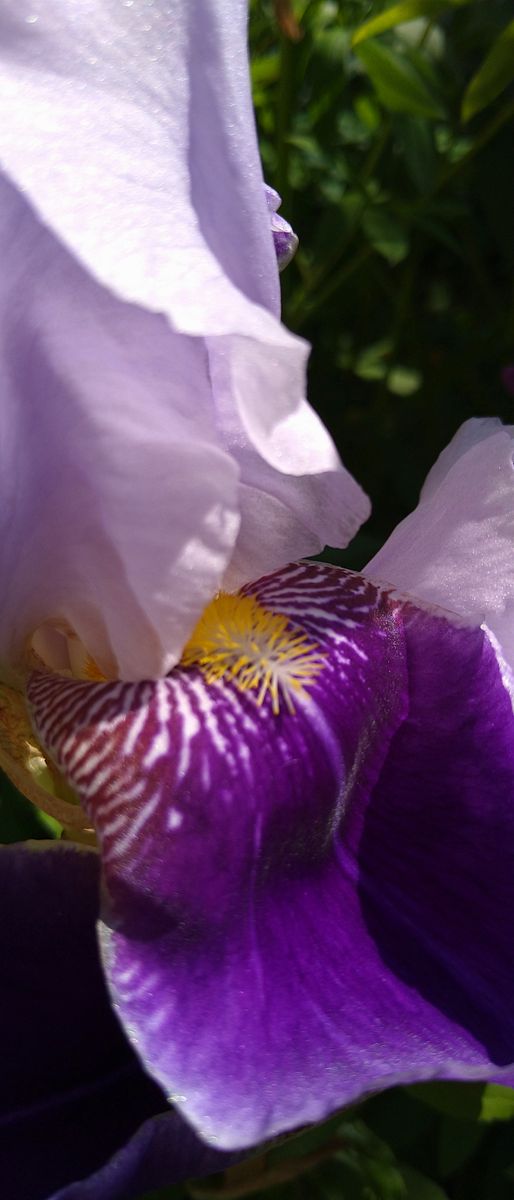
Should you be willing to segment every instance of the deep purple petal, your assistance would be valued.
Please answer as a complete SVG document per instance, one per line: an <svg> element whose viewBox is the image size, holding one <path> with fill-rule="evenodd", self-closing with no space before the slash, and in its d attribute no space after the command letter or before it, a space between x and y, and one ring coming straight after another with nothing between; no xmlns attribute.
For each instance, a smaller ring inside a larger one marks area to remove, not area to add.
<svg viewBox="0 0 514 1200"><path fill-rule="evenodd" d="M241 1159L241 1155L218 1151L199 1140L191 1127L172 1111L146 1122L123 1149L118 1152L109 1163L88 1179L71 1184L58 1192L50 1200L142 1200L142 1195L190 1179L218 1173Z"/></svg>
<svg viewBox="0 0 514 1200"><path fill-rule="evenodd" d="M207 1148L166 1104L161 1091L142 1070L111 1011L99 962L95 930L98 907L99 863L97 854L57 845L41 850L23 845L0 850L0 893L3 917L0 927L0 951L4 976L0 997L2 1039L0 1089L0 1164L3 1194L11 1200L45 1200L58 1189L59 1200L130 1200L151 1189L170 1185L186 1177L218 1171L227 1166L227 1157Z"/></svg>
<svg viewBox="0 0 514 1200"><path fill-rule="evenodd" d="M513 710L492 648L482 631L457 624L441 612L417 609L355 575L305 563L263 580L250 589L267 609L288 614L327 654L326 664L293 714L257 704L228 684L206 684L197 670L179 671L158 685L97 687L35 677L29 689L37 724L46 744L82 795L101 836L106 888L102 942L105 967L114 1002L140 1056L203 1136L227 1147L249 1145L286 1128L314 1120L370 1091L401 1082L431 1078L490 1078L514 1061L514 961L510 925L514 889Z"/></svg>
<svg viewBox="0 0 514 1200"><path fill-rule="evenodd" d="M367 925L387 968L406 986L414 989L457 1027L466 1030L470 1048L463 1055L462 1068L478 1063L477 1042L492 1062L507 1068L514 1058L514 957L512 941L512 904L514 896L514 726L511 695L501 684L496 655L486 635L480 630L457 628L450 621L427 619L425 612L407 609L405 627L409 672L410 712L393 738L387 760L368 806L359 853L361 904ZM455 1065L450 1055L438 1064L438 1077L455 1078Z"/></svg>

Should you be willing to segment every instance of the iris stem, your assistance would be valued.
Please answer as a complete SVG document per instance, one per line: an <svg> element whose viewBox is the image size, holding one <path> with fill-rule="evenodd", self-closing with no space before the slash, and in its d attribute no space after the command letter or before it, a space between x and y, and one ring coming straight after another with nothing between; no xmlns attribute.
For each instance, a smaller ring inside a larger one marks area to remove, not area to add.
<svg viewBox="0 0 514 1200"><path fill-rule="evenodd" d="M342 1139L333 1139L318 1150L295 1159L288 1159L268 1166L268 1155L263 1155L228 1170L220 1185L208 1185L201 1183L190 1185L188 1190L193 1200L235 1200L294 1180L321 1162L331 1158L345 1147Z"/></svg>

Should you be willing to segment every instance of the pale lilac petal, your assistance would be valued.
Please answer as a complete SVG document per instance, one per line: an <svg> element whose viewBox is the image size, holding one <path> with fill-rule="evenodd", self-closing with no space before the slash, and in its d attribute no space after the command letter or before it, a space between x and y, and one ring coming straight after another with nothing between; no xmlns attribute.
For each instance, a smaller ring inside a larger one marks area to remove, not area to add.
<svg viewBox="0 0 514 1200"><path fill-rule="evenodd" d="M319 553L325 545L346 546L370 513L369 499L341 464L326 429L304 400L300 399L294 414L285 412L278 398L292 390L301 398L303 366L291 356L274 362L277 395L271 395L262 373L267 363L254 344L248 343L240 361L240 374L235 375L230 355L210 340L210 367L216 398L216 417L223 443L237 462L240 474L239 505L241 525L234 552L224 579L224 586L231 589L297 558ZM260 379L262 400L258 407L247 401ZM241 401L237 409L232 405L235 380Z"/></svg>
<svg viewBox="0 0 514 1200"><path fill-rule="evenodd" d="M470 420L463 425L430 472L421 494L419 505L395 530L382 548L366 567L366 574L371 578L385 581L404 592L451 610L479 624L485 621L497 637L507 660L514 663L514 441L511 429L494 420Z"/></svg>
<svg viewBox="0 0 514 1200"><path fill-rule="evenodd" d="M0 124L2 296L9 332L0 361L3 437L0 505L7 530L1 530L0 580L9 593L2 614L0 657L16 664L38 623L68 622L103 668L129 678L162 675L174 664L200 609L221 584L241 525L236 578L251 578L250 535L238 509L237 478L284 502L278 547L270 536L267 560L259 549L260 570L334 540L332 512L340 514L339 533L346 541L369 511L364 495L342 468L331 440L304 400L307 346L279 325L277 270L255 135L248 79L245 0L163 0L125 5L115 0L15 0L8 0L0 13L2 116ZM255 461L249 479L239 455L247 446ZM265 479L267 467L286 480L284 495L277 479ZM290 509L290 538L284 522Z"/></svg>
<svg viewBox="0 0 514 1200"><path fill-rule="evenodd" d="M128 300L168 313L177 327L187 332L231 332L249 319L237 293L278 312L278 280L251 104L246 36L247 0L159 0L129 4L109 0L5 0L0 17L2 102L5 110L0 133L1 162L12 180L23 189L43 218L99 280Z"/></svg>
<svg viewBox="0 0 514 1200"><path fill-rule="evenodd" d="M17 193L6 184L0 185L1 320L5 337L1 360L0 543L0 659L21 660L27 640L45 620L71 625L101 666L126 678L165 673L178 658L195 618L218 587L238 531L237 466L220 445L215 428L208 366L203 342L174 334L163 318L123 303L98 286L39 223Z"/></svg>
<svg viewBox="0 0 514 1200"><path fill-rule="evenodd" d="M286 613L326 653L326 663L292 713L284 705L277 715L225 681L208 685L198 669L179 669L159 684L92 686L34 675L28 690L40 736L79 792L100 833L105 881L103 956L113 1001L142 1060L202 1136L228 1148L244 1146L324 1115L374 1090L413 1080L511 1078L514 1058L514 964L510 916L514 894L514 721L512 704L492 648L481 630L398 599L360 577L312 563L290 567L246 588L270 611Z"/></svg>

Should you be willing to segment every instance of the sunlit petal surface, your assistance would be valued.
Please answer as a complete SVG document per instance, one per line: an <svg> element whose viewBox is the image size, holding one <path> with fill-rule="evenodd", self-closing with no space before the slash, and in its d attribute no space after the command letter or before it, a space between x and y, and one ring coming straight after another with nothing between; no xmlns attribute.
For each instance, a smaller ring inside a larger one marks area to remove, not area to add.
<svg viewBox="0 0 514 1200"><path fill-rule="evenodd" d="M486 622L496 635L509 662L514 664L514 453L513 427L504 426L497 419L473 419L464 423L449 445L445 448L427 477L417 509L400 523L366 569L371 577L394 582L396 586L424 600L439 604L478 623Z"/></svg>
<svg viewBox="0 0 514 1200"><path fill-rule="evenodd" d="M180 668L159 684L97 686L33 676L28 693L40 737L78 791L100 835L106 885L100 943L115 1008L144 1063L204 1138L227 1148L245 1145L320 1117L370 1091L409 1079L499 1077L514 1060L514 958L510 916L514 894L514 764L512 703L485 634L435 610L417 608L358 576L322 565L298 564L245 589L269 612L285 614L326 658L290 711L286 702L274 713L271 694L258 706L255 691L240 692L237 678L209 682L205 667Z"/></svg>
<svg viewBox="0 0 514 1200"><path fill-rule="evenodd" d="M245 0L76 0L6 0L0 10L0 259L0 318L6 334L0 352L0 610L0 669L24 662L28 642L41 625L73 630L107 675L131 679L164 676L177 661L197 616L222 582L231 587L328 544L345 544L369 513L367 498L341 465L330 437L304 398L307 345L279 324L277 263L257 148L248 77Z"/></svg>

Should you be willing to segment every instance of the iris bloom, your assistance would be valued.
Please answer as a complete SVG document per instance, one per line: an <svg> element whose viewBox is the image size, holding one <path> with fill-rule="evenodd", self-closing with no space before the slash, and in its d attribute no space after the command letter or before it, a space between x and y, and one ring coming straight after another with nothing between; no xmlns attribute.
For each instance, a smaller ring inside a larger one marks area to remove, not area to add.
<svg viewBox="0 0 514 1200"><path fill-rule="evenodd" d="M20 894L19 932L4 949L17 961L8 1036L18 1009L16 980L44 974L45 1024L66 1048L54 1105L75 1163L38 1177L41 1197L101 1164L148 1117L110 1169L58 1193L60 1200L110 1200L215 1167L279 1132L313 1121L369 1092L401 1082L434 1078L512 1080L514 967L509 915L514 887L512 653L512 438L495 422L468 422L430 474L418 509L398 530L362 576L294 559L348 540L367 513L367 500L339 463L329 439L302 397L306 348L279 323L277 274L250 108L245 45L245 6L237 0L155 1L16 2L0 13L4 57L2 92L11 108L0 129L3 324L0 577L2 592L0 647L4 675L2 763L37 799L53 791L49 806L71 827L95 828L102 866L100 948L111 1003L135 1055L108 1012L91 941L99 858L94 850L3 851L4 905ZM20 1069L18 1127L48 1119L48 1104L27 1061ZM27 914L36 894L44 908L40 940ZM19 688L25 690L36 734L25 734ZM45 924L54 916L60 955ZM41 1074L50 1072L43 1039Z"/></svg>

